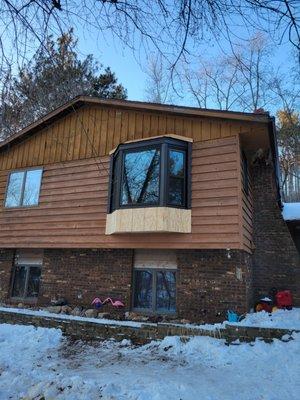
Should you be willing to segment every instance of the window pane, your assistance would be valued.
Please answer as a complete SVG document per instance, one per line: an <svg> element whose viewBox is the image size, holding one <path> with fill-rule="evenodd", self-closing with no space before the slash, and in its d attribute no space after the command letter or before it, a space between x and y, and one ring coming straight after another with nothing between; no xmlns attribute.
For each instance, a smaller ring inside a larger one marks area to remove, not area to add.
<svg viewBox="0 0 300 400"><path fill-rule="evenodd" d="M169 181L169 196L168 203L172 205L184 205L184 180L182 179L170 178Z"/></svg>
<svg viewBox="0 0 300 400"><path fill-rule="evenodd" d="M156 310L163 312L169 311L167 312L172 312L176 311L176 273L172 271L157 271L156 294Z"/></svg>
<svg viewBox="0 0 300 400"><path fill-rule="evenodd" d="M31 267L29 270L29 274L27 290L26 297L36 297L38 296L39 288L40 277L41 273L41 269L38 267Z"/></svg>
<svg viewBox="0 0 300 400"><path fill-rule="evenodd" d="M16 172L10 174L8 187L6 197L5 206L8 207L13 207L20 206L21 197L23 181L24 176L24 172Z"/></svg>
<svg viewBox="0 0 300 400"><path fill-rule="evenodd" d="M41 180L42 174L42 170L38 169L40 170L31 170L27 171L24 191L23 204L24 206L31 205L37 205L39 200L39 195Z"/></svg>
<svg viewBox="0 0 300 400"><path fill-rule="evenodd" d="M122 189L121 200L121 205L148 204L158 204L159 194L159 180L160 158L160 153L159 149L150 149L137 152L125 153L124 160L124 165Z"/></svg>
<svg viewBox="0 0 300 400"><path fill-rule="evenodd" d="M140 308L147 309L152 308L152 272L150 271L140 270L136 270L135 273L135 282L134 303L134 307L136 308Z"/></svg>
<svg viewBox="0 0 300 400"><path fill-rule="evenodd" d="M172 205L184 205L184 199L185 177L185 167L184 169L185 161L185 153L181 151L171 150L169 152L169 188L168 203Z"/></svg>
<svg viewBox="0 0 300 400"><path fill-rule="evenodd" d="M170 176L176 177L179 178L184 178L184 154L182 151L170 150L169 153L169 170Z"/></svg>
<svg viewBox="0 0 300 400"><path fill-rule="evenodd" d="M13 286L12 297L23 297L24 295L25 286L26 278L26 268L23 266L17 266L15 269L14 281Z"/></svg>

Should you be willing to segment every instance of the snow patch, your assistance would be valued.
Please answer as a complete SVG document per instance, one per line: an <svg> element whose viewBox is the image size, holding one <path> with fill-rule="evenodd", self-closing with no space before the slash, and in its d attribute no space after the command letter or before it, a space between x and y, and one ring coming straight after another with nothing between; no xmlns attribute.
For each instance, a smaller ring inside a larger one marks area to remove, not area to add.
<svg viewBox="0 0 300 400"><path fill-rule="evenodd" d="M194 337L184 341L178 337L167 337L161 341L155 341L141 347L136 347L127 342L106 341L93 346L78 342L72 343L62 338L61 330L1 324L0 329L0 399L19 399L34 400L38 399L75 400L87 399L92 400L193 400L197 399L206 400L220 399L229 400L252 400L256 399L273 400L298 400L300 389L300 334L293 334L293 340L286 342L275 340L271 345L258 340L253 344L244 343L234 346L227 346L224 341L206 337Z"/></svg>

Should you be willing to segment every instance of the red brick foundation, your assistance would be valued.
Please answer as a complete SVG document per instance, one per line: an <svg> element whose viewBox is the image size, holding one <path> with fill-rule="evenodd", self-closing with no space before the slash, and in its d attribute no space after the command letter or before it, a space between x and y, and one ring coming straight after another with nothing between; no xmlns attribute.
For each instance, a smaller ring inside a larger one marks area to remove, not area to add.
<svg viewBox="0 0 300 400"><path fill-rule="evenodd" d="M12 268L13 264L14 250L12 250L0 249L0 301L4 302L8 300L10 292L10 287Z"/></svg>
<svg viewBox="0 0 300 400"><path fill-rule="evenodd" d="M259 165L252 167L252 182L254 213L254 228L253 237L255 248L253 256L253 280L254 296L256 300L263 295L268 294L269 290L274 287L278 289L291 289L294 300L294 304L300 306L300 262L299 255L286 223L283 219L280 209L277 203L278 199L273 169L272 165L266 165L263 161Z"/></svg>
<svg viewBox="0 0 300 400"><path fill-rule="evenodd" d="M202 250L181 250L178 255L177 307L179 315L192 321L207 322L223 321L226 317L226 311L230 309L235 311L241 314L249 311L252 303L252 291L251 256L244 251L232 250L210 250L206 251Z"/></svg>
<svg viewBox="0 0 300 400"><path fill-rule="evenodd" d="M233 309L241 313L248 311L251 297L251 276L250 257L247 253L240 251L212 250L208 251L200 250L180 250L177 255L178 261L177 284L177 317L199 322L211 322L225 319L227 309ZM109 296L120 299L126 303L126 309L130 309L131 303L133 256L133 250L93 250L45 249L44 255L38 304L43 305L49 305L53 299L65 298L72 305L78 305L89 307L92 299L97 296L103 298ZM1 276L5 277L2 281L1 299L9 302L9 286L12 267L13 251L2 251Z"/></svg>
<svg viewBox="0 0 300 400"><path fill-rule="evenodd" d="M95 297L99 297L103 298L110 297L122 300L126 304L126 308L129 309L131 300L131 288L133 257L133 250L90 249L82 250L53 249L45 250L39 302L42 304L49 304L53 299L66 298L70 304L76 304L84 306L90 306L91 302Z"/></svg>

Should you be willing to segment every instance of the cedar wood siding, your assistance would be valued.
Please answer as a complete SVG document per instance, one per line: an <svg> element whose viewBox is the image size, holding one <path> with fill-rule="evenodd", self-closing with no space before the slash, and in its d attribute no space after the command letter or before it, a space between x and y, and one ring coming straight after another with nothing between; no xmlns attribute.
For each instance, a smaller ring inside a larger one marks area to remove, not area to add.
<svg viewBox="0 0 300 400"><path fill-rule="evenodd" d="M239 133L250 132L267 128L261 123L199 117L189 117L142 111L125 110L101 106L86 106L64 117L19 143L12 145L10 149L0 152L0 248L40 247L45 248L137 248L242 249L251 252L252 213L251 194L247 199L242 189L241 159ZM109 173L109 152L121 142L164 134L176 134L193 138L192 163L192 234L177 234L171 233L105 235ZM42 166L44 170L43 174L39 206L30 208L4 209L3 205L9 170L36 166Z"/></svg>

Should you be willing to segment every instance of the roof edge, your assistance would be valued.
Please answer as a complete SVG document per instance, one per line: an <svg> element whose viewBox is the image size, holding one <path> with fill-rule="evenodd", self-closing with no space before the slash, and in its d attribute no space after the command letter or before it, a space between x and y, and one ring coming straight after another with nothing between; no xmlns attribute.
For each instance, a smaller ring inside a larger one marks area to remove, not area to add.
<svg viewBox="0 0 300 400"><path fill-rule="evenodd" d="M48 126L56 120L81 107L88 104L97 104L106 107L111 107L151 112L166 113L182 116L216 118L252 122L269 123L271 118L268 112L258 113L246 113L234 111L210 109L182 106L143 102L139 101L112 99L101 99L96 97L82 96L77 96L77 97L55 109L21 130L0 143L0 150L15 142L19 141L31 134L47 126Z"/></svg>

